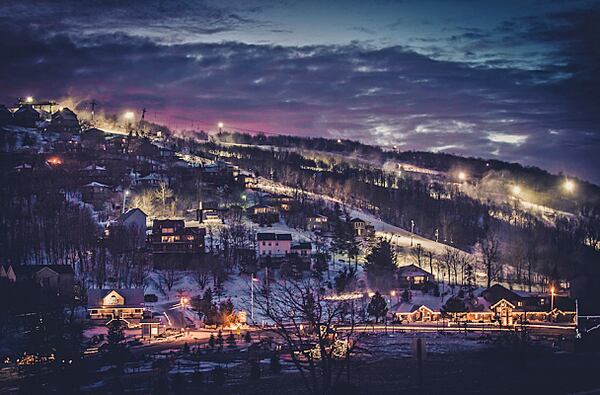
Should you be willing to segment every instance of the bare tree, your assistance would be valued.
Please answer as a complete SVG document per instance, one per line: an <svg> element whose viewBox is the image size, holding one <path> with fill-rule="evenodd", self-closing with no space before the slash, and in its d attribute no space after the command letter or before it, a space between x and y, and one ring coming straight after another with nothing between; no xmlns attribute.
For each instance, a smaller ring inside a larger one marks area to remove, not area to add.
<svg viewBox="0 0 600 395"><path fill-rule="evenodd" d="M274 324L273 332L284 344L286 350L300 374L307 390L313 394L330 393L332 389L340 380L344 370L349 374L349 360L358 340L355 329L355 312L352 303L325 299L319 282L312 279L301 279L297 280L280 280L271 284L268 291L263 286L255 295L255 305L260 315ZM344 332L335 332L335 324L348 323Z"/></svg>
<svg viewBox="0 0 600 395"><path fill-rule="evenodd" d="M161 182L158 187L155 191L155 195L156 199L161 207L161 215L166 217L167 213L167 203L174 195L172 190L168 186L165 182Z"/></svg>
<svg viewBox="0 0 600 395"><path fill-rule="evenodd" d="M491 284L497 277L499 270L499 266L498 264L501 257L500 246L499 240L495 232L490 230L485 236L481 238L478 244L478 248L481 255L482 264L486 274L487 287L489 288Z"/></svg>

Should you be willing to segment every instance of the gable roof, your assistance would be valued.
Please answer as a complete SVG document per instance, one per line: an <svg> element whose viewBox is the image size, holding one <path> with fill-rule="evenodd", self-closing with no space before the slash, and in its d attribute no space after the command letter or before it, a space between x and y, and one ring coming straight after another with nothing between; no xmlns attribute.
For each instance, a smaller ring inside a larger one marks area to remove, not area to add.
<svg viewBox="0 0 600 395"><path fill-rule="evenodd" d="M413 264L412 264L398 268L398 275L401 276L405 277L424 276L431 276L431 273L430 273L419 267Z"/></svg>
<svg viewBox="0 0 600 395"><path fill-rule="evenodd" d="M144 302L144 292L142 288L130 289L107 288L109 289L90 289L87 291L88 303L87 301L88 307L102 306L104 297L114 291L124 298L125 304L118 307L142 307Z"/></svg>
<svg viewBox="0 0 600 395"><path fill-rule="evenodd" d="M522 297L516 293L510 290L499 284L496 284L481 292L481 296L487 300L492 306L499 302L500 300L505 299L515 306L520 301L522 301Z"/></svg>
<svg viewBox="0 0 600 395"><path fill-rule="evenodd" d="M122 223L123 222L130 218L131 216L137 212L139 212L142 214L146 217L148 216L139 208L133 208L131 209L130 209L119 217L118 221Z"/></svg>
<svg viewBox="0 0 600 395"><path fill-rule="evenodd" d="M74 272L70 265L17 265L8 267L12 267L15 274L18 277L22 276L29 277L33 276L41 270L47 268L59 274L73 274Z"/></svg>

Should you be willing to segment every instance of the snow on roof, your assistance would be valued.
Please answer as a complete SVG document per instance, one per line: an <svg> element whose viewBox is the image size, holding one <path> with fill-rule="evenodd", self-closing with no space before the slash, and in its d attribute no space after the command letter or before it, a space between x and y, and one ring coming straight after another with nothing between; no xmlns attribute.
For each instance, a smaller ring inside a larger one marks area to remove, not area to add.
<svg viewBox="0 0 600 395"><path fill-rule="evenodd" d="M84 187L95 187L108 188L108 185L106 185L95 181L88 184L84 185Z"/></svg>
<svg viewBox="0 0 600 395"><path fill-rule="evenodd" d="M401 276L405 277L424 276L428 276L432 275L428 272L424 270L413 264L411 264L407 266L403 266L398 269L398 275Z"/></svg>
<svg viewBox="0 0 600 395"><path fill-rule="evenodd" d="M91 164L83 169L83 170L88 171L106 171L106 167L99 166L94 164Z"/></svg>
<svg viewBox="0 0 600 395"><path fill-rule="evenodd" d="M139 307L143 305L144 299L144 293L143 289L139 288L133 289L124 289L110 288L108 289L91 289L87 291L88 301L88 306L90 307L103 305L103 298L109 294L110 292L114 291L124 298L125 305L117 307Z"/></svg>

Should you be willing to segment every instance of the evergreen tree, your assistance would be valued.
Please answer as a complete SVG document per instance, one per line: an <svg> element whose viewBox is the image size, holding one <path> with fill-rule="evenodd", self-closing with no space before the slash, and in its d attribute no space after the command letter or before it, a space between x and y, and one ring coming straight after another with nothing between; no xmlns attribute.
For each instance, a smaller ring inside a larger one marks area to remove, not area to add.
<svg viewBox="0 0 600 395"><path fill-rule="evenodd" d="M227 344L229 348L233 348L236 347L236 340L234 335L233 332L230 332L229 336L227 338Z"/></svg>
<svg viewBox="0 0 600 395"><path fill-rule="evenodd" d="M371 252L367 255L365 268L367 272L367 276L370 286L374 288L386 291L394 287L395 281L395 273L397 268L396 263L396 256L390 243L385 240L381 240L372 248Z"/></svg>
<svg viewBox="0 0 600 395"><path fill-rule="evenodd" d="M221 331L219 329L216 340L216 344L220 352L223 348L223 342L224 342Z"/></svg>
<svg viewBox="0 0 600 395"><path fill-rule="evenodd" d="M378 323L380 318L385 317L388 311L387 303L383 297L378 291L373 296L367 308L368 315L375 317L375 322Z"/></svg>

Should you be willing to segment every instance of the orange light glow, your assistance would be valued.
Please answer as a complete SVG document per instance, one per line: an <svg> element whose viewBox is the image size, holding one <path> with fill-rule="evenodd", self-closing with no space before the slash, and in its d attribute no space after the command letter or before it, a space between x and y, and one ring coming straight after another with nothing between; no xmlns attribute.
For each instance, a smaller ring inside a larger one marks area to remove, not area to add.
<svg viewBox="0 0 600 395"><path fill-rule="evenodd" d="M47 161L49 164L56 165L61 165L63 163L61 158L57 157L52 157L47 160Z"/></svg>

